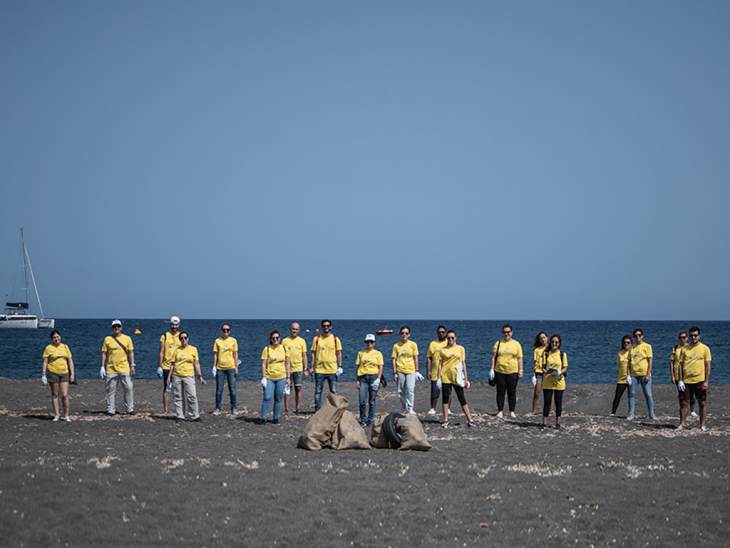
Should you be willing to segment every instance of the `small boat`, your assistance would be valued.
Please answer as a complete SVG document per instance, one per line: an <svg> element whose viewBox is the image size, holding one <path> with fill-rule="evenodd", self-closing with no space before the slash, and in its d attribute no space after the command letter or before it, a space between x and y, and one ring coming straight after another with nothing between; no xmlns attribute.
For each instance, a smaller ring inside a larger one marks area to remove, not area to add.
<svg viewBox="0 0 730 548"><path fill-rule="evenodd" d="M393 334L393 330L388 328L382 328L376 331L376 333L379 335L391 335Z"/></svg>
<svg viewBox="0 0 730 548"><path fill-rule="evenodd" d="M36 283L32 268L29 254L24 239L24 235L23 228L21 228L21 251L23 266L24 293L25 301L6 302L4 313L0 315L0 329L5 328L22 328L29 329L44 328L53 329L55 325L55 319L45 318ZM29 279L32 284L34 292L41 316L39 317L31 312L30 306Z"/></svg>

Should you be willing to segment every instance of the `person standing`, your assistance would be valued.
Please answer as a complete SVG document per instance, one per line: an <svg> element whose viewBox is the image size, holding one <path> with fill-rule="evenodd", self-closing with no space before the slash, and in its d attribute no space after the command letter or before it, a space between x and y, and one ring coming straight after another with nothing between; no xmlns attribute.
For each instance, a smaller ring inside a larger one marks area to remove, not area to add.
<svg viewBox="0 0 730 548"><path fill-rule="evenodd" d="M523 377L523 351L520 343L513 339L513 330L511 324L505 324L502 329L503 339L495 342L492 350L490 376L496 382L498 418L503 418L503 411L506 392L507 395L511 418L516 418L515 410L516 406L516 392L519 379Z"/></svg>
<svg viewBox="0 0 730 548"><path fill-rule="evenodd" d="M169 410L169 403L168 386L171 381L170 376L170 372L175 351L180 347L179 331L180 325L180 318L176 316L171 316L169 323L170 323L169 330L161 335L159 343L158 369L157 371L158 375L163 381L162 399L163 407L163 413L167 414Z"/></svg>
<svg viewBox="0 0 730 548"><path fill-rule="evenodd" d="M201 371L198 351L196 347L189 344L189 334L184 331L179 334L180 346L174 353L171 371L172 385L176 416L177 420L185 420L200 421L199 406L196 390L195 376L197 376L200 383L205 384Z"/></svg>
<svg viewBox="0 0 730 548"><path fill-rule="evenodd" d="M223 393L226 383L228 384L229 396L231 411L231 416L237 416L237 388L238 366L238 344L236 339L230 335L231 327L228 323L221 324L221 336L214 341L213 350L213 366L212 371L216 381L215 411L212 413L217 416L221 415L222 399Z"/></svg>
<svg viewBox="0 0 730 548"><path fill-rule="evenodd" d="M319 410L321 406L321 398L325 382L329 383L328 384L329 393L337 393L337 377L342 374L342 345L340 339L332 333L332 322L329 320L322 320L321 325L322 331L322 335L316 336L312 342L311 351L312 368L315 379L315 412Z"/></svg>
<svg viewBox="0 0 730 548"><path fill-rule="evenodd" d="M467 419L467 427L474 426L469 406L466 400L464 390L470 387L464 347L456 344L456 332L450 329L446 334L447 345L439 350L439 367L438 371L440 388L442 395L442 428L449 428L449 411L451 394L452 390L456 392L458 400Z"/></svg>
<svg viewBox="0 0 730 548"><path fill-rule="evenodd" d="M534 370L532 380L534 390L533 394L532 411L534 415L540 413L539 403L542 392L543 372L542 366L545 352L548 350L548 336L544 331L540 331L537 335L533 344L533 350Z"/></svg>
<svg viewBox="0 0 730 548"><path fill-rule="evenodd" d="M633 420L635 417L635 412L638 388L640 386L643 392L647 405L649 418L655 421L654 404L652 390L652 377L653 351L651 345L644 341L644 334L642 329L638 328L633 332L634 344L631 349L628 367L629 374L632 378L629 384L629 415L626 420Z"/></svg>
<svg viewBox="0 0 730 548"><path fill-rule="evenodd" d="M555 429L561 429L560 419L561 421L563 395L566 388L566 382L565 377L568 367L568 359L566 353L561 351L561 338L559 334L555 334L550 337L549 344L549 350L544 354L543 369L545 371L543 382L543 395L544 399L543 408L543 427L547 426L547 423L553 400L555 403Z"/></svg>
<svg viewBox="0 0 730 548"><path fill-rule="evenodd" d="M53 421L62 420L68 422L72 421L69 414L69 382L73 383L75 379L75 372L72 354L69 347L61 341L61 333L57 330L53 330L50 335L52 343L46 346L42 355L42 370L41 381L43 385L50 385Z"/></svg>
<svg viewBox="0 0 730 548"><path fill-rule="evenodd" d="M125 407L128 414L134 414L134 396L132 379L135 375L134 347L132 339L128 336L122 333L122 324L120 320L113 320L112 325L112 335L105 337L101 350L101 364L100 377L106 380L106 392L107 414L111 416L116 413L115 399L118 385L121 384L123 390Z"/></svg>
<svg viewBox="0 0 730 548"><path fill-rule="evenodd" d="M414 392L416 380L423 381L423 376L419 373L418 354L418 349L417 344L413 341L409 340L410 334L410 328L405 325L400 328L399 332L401 340L393 345L391 354L393 371L393 378L397 383L401 406L402 411L411 414L415 414L414 408Z"/></svg>
<svg viewBox="0 0 730 548"><path fill-rule="evenodd" d="M437 339L431 341L429 345L427 356L427 373L430 380L430 402L431 406L427 415L435 415L438 402L441 392L438 373L440 356L439 350L447 346L446 336L447 330L445 326L439 325L436 330L437 334Z"/></svg>
<svg viewBox="0 0 730 548"><path fill-rule="evenodd" d="M670 373L673 384L677 386L680 379L680 364L682 351L688 346L688 335L687 331L680 331L678 334L678 344L675 344L670 355ZM694 409L696 401L695 398L695 394L690 394L690 416L694 417L698 416ZM681 411L681 399L680 401L680 413Z"/></svg>
<svg viewBox="0 0 730 548"><path fill-rule="evenodd" d="M272 424L278 424L281 414L282 404L286 387L290 386L290 368L289 355L285 346L281 344L280 332L273 330L269 336L269 343L262 351L261 358L263 397L261 408L260 423L267 422L272 399L274 399L273 417Z"/></svg>
<svg viewBox="0 0 730 548"><path fill-rule="evenodd" d="M360 425L364 428L372 424L376 413L376 401L384 364L384 360L381 352L375 349L375 335L371 334L367 334L364 339L365 345L365 349L358 352L355 362L357 369L356 373L357 383L357 387L359 391L359 419Z"/></svg>
<svg viewBox="0 0 730 548"><path fill-rule="evenodd" d="M615 416L622 397L624 393L632 381L631 377L628 373L628 367L632 342L631 336L625 335L622 339L621 348L617 355L617 367L618 367L616 388L612 405L611 416Z"/></svg>
<svg viewBox="0 0 730 548"><path fill-rule="evenodd" d="M711 369L711 353L709 347L701 342L700 327L694 326L689 329L690 344L683 349L680 360L680 379L678 383L679 396L681 404L680 413L680 424L676 429L681 430L686 427L686 420L689 410L690 399L694 396L698 402L700 427L703 432L707 430L705 423L706 419L706 401Z"/></svg>
<svg viewBox="0 0 730 548"><path fill-rule="evenodd" d="M288 352L290 361L291 378L290 386L293 385L295 394L295 414L301 413L301 396L304 376L308 376L307 368L307 345L305 340L299 336L300 326L296 321L290 325L290 335L284 338L282 343ZM289 412L290 394L285 393L284 400L284 413Z"/></svg>

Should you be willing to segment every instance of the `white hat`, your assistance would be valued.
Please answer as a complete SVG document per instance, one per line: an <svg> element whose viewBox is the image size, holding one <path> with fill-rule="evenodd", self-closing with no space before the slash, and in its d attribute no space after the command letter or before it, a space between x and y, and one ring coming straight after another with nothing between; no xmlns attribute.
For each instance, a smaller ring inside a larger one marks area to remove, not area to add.
<svg viewBox="0 0 730 548"><path fill-rule="evenodd" d="M376 339L374 334L367 334L365 337L365 342L366 342L370 341L375 342Z"/></svg>
<svg viewBox="0 0 730 548"><path fill-rule="evenodd" d="M179 324L180 322L180 318L177 316L172 316L169 321L170 321L171 324Z"/></svg>
<svg viewBox="0 0 730 548"><path fill-rule="evenodd" d="M113 319L111 326L112 324L112 328L113 327L117 325L121 326L122 324L122 322L120 320L116 319L114 321Z"/></svg>

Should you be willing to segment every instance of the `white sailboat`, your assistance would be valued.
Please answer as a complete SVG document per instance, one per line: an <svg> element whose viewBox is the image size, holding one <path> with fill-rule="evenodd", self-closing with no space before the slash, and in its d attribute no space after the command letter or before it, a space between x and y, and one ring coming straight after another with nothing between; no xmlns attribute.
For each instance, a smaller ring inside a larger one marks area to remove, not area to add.
<svg viewBox="0 0 730 548"><path fill-rule="evenodd" d="M23 228L21 228L21 252L23 264L23 273L25 298L24 302L6 302L4 314L0 314L0 329L5 328L54 328L55 323L54 319L45 318L36 283L32 268L29 254L25 242ZM29 274L40 313L40 317L31 313L29 296Z"/></svg>

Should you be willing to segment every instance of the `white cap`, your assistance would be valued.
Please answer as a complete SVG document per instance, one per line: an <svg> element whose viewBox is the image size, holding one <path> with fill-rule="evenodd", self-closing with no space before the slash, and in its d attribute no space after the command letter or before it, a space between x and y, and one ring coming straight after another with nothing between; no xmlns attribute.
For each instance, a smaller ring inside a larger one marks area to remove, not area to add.
<svg viewBox="0 0 730 548"><path fill-rule="evenodd" d="M114 321L113 319L111 326L112 324L112 328L113 327L117 325L121 326L122 324L122 322L120 320L116 319Z"/></svg>
<svg viewBox="0 0 730 548"><path fill-rule="evenodd" d="M180 318L177 316L172 316L169 321L170 321L171 324L179 324L180 322Z"/></svg>
<svg viewBox="0 0 730 548"><path fill-rule="evenodd" d="M365 337L365 342L366 342L370 341L375 342L376 339L374 334L367 334Z"/></svg>

